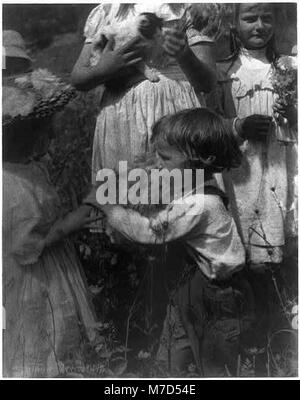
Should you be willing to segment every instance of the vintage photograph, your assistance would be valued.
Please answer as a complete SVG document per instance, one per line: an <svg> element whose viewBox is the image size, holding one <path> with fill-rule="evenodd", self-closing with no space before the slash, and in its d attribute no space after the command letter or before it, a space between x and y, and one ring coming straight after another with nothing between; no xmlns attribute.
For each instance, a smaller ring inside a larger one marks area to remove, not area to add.
<svg viewBox="0 0 300 400"><path fill-rule="evenodd" d="M147 1L136 3L2 4L2 311L3 315L2 370L4 378L59 378L63 379L152 378L298 378L298 184L297 3L167 3Z"/></svg>

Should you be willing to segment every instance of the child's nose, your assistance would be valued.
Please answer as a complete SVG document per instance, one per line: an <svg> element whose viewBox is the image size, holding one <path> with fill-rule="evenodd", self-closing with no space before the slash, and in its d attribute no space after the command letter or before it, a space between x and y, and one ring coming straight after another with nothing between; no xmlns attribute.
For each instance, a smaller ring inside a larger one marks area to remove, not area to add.
<svg viewBox="0 0 300 400"><path fill-rule="evenodd" d="M156 160L155 167L155 168L160 169L164 168L163 167L163 164L161 160L159 158Z"/></svg>
<svg viewBox="0 0 300 400"><path fill-rule="evenodd" d="M263 29L264 29L265 25L261 18L258 18L258 19L256 23L256 29L260 30Z"/></svg>

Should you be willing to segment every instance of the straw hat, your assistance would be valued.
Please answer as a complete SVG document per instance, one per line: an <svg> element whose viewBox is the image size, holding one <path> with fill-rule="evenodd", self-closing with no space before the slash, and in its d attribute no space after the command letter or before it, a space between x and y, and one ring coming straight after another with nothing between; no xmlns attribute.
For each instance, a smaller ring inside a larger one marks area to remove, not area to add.
<svg viewBox="0 0 300 400"><path fill-rule="evenodd" d="M45 69L39 69L15 78L10 78L4 81L3 92L2 117L2 125L8 125L17 120L32 119L39 119L49 117L64 107L76 94L75 89L70 85L63 82L57 77Z"/></svg>
<svg viewBox="0 0 300 400"><path fill-rule="evenodd" d="M33 62L32 61L27 52L25 42L22 37L18 32L11 30L4 30L3 33L3 46L5 49L5 56L8 57L13 57L25 59L29 61L29 62Z"/></svg>

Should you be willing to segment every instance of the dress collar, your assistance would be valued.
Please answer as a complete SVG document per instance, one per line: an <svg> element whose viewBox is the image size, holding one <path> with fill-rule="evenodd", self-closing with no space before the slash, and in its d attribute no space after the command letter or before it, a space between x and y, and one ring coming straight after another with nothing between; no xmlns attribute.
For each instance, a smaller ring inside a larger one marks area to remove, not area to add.
<svg viewBox="0 0 300 400"><path fill-rule="evenodd" d="M249 60L249 61L258 60L264 63L269 63L266 56L266 49L264 48L260 49L250 50L245 48L241 48L240 53L241 58Z"/></svg>

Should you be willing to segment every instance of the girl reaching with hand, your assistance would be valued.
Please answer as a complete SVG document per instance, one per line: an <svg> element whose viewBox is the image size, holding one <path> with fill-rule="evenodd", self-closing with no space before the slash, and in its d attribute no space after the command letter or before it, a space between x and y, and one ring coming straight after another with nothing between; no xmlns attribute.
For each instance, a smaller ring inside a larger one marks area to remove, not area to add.
<svg viewBox="0 0 300 400"><path fill-rule="evenodd" d="M57 194L42 163L33 159L33 154L42 156L47 151L52 133L51 126L51 119L54 113L62 108L74 95L74 91L69 85L65 85L46 70L37 70L29 74L4 80L3 95L3 296L3 306L5 310L5 329L3 333L4 376L8 377L29 378L62 376L65 372L64 367L76 368L75 361L83 361L82 347L95 338L95 314L89 298L87 285L74 246L68 238L69 234L83 227L90 222L90 207L82 206L64 217L61 213L61 205Z"/></svg>
<svg viewBox="0 0 300 400"><path fill-rule="evenodd" d="M253 300L251 291L243 270L245 263L245 252L234 221L227 208L228 204L225 194L219 189L213 177L214 173L227 169L235 168L240 164L241 154L235 139L231 132L226 130L220 117L208 109L198 108L163 117L153 127L152 143L157 156L157 167L169 172L191 170L193 175L191 191L187 193L177 192L171 203L163 205L154 212L151 203L147 206L152 209L151 217L144 211L140 212L127 206L104 204L98 204L99 196L96 189L85 199L84 203L101 209L106 215L110 226L127 240L142 244L161 245L167 244L171 258L174 250L180 249L180 260L185 259L181 264L177 261L163 264L164 271L159 271L159 280L165 277L170 296L159 350L157 356L175 374L186 372L190 363L195 363L199 374L205 376L225 376L224 364L234 374L236 370L236 363L242 341L250 330L253 319ZM204 181L200 182L195 178L198 169L204 170ZM169 180L169 185L166 189L173 193ZM151 180L152 189L155 183Z"/></svg>

